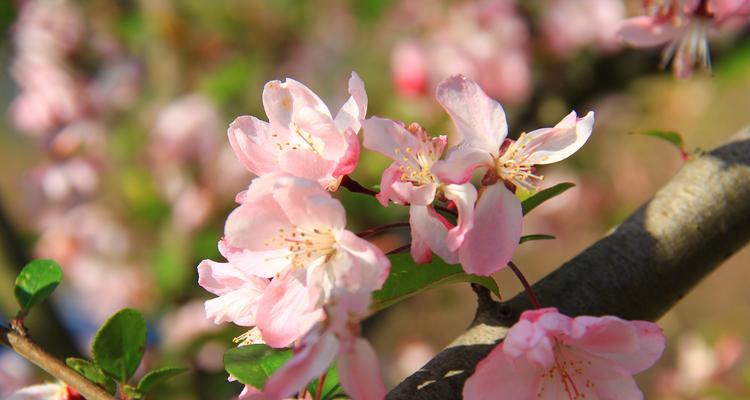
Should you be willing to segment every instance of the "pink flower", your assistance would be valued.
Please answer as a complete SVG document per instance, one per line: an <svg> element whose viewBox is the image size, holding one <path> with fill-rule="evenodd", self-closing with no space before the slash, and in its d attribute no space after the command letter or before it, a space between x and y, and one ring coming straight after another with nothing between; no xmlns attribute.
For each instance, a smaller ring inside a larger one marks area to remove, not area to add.
<svg viewBox="0 0 750 400"><path fill-rule="evenodd" d="M274 81L266 83L263 94L263 102L269 123L250 116L239 116L228 128L229 140L237 156L247 169L259 176L274 172L281 172L317 181L323 186L332 190L337 188L341 177L353 171L359 158L359 145L357 134L366 113L367 99L363 81L353 72L349 82L350 97L334 118L327 107L319 97L304 85L290 78L284 82Z"/></svg>
<svg viewBox="0 0 750 400"><path fill-rule="evenodd" d="M312 380L327 371L336 358L341 386L351 398L361 400L379 400L385 397L385 387L380 374L376 355L370 344L359 336L359 322L367 315L370 298L370 292L359 291L347 293L337 297L337 301L326 308L326 318L302 338L299 346L295 348L295 355L269 378L261 392L246 387L246 398L253 399L273 400L286 398L298 392Z"/></svg>
<svg viewBox="0 0 750 400"><path fill-rule="evenodd" d="M697 62L710 71L710 57L708 35L711 29L720 27L724 22L732 18L746 18L750 13L750 0L709 0L705 1L687 0L644 1L647 14L625 20L619 28L619 34L624 41L636 47L652 47L668 43L662 54L662 68L672 59L672 66L675 75L680 78L687 78L691 75L693 67Z"/></svg>
<svg viewBox="0 0 750 400"><path fill-rule="evenodd" d="M459 250L459 260L467 272L488 275L504 267L510 259L520 237L522 216L520 203L516 197L503 186L502 182L529 190L534 190L543 177L534 173L534 165L553 163L568 157L580 148L590 136L594 119L593 111L580 120L573 111L554 127L538 129L522 135L515 141L507 140L507 125L504 112L500 104L487 96L475 82L462 76L453 76L440 84L437 91L437 99L450 115L462 140L460 144L450 150L446 159L435 163L431 171L443 182L450 184L462 184L468 182L476 168L488 168L483 183L488 185L480 194L474 213L475 226L466 233L463 243Z"/></svg>
<svg viewBox="0 0 750 400"><path fill-rule="evenodd" d="M19 390L12 394L7 400L85 400L83 396L70 387L63 383L47 383L49 384L44 384L29 386Z"/></svg>
<svg viewBox="0 0 750 400"><path fill-rule="evenodd" d="M518 323L511 327L505 339L483 360L478 364L474 374L465 383L463 397L469 400L504 398L521 399L639 399L643 397L632 376L650 367L661 355L666 344L661 329L654 323L643 321L627 321L611 316L598 317L584 316L573 318L560 314L554 307L523 312Z"/></svg>
<svg viewBox="0 0 750 400"><path fill-rule="evenodd" d="M618 47L618 41L616 37L617 24L624 18L625 8L621 0L551 0L544 6L541 29L545 40L552 51L559 57L570 57L576 49L585 46L592 45L605 50L612 50Z"/></svg>
<svg viewBox="0 0 750 400"><path fill-rule="evenodd" d="M458 258L456 252L473 223L474 203L476 199L476 189L470 184L455 185L443 184L431 171L432 166L441 157L447 143L447 136L430 137L425 130L415 123L407 127L394 121L373 117L363 122L364 138L364 146L369 149L380 152L395 161L384 171L381 181L381 191L376 197L386 207L389 201L399 204L409 204L412 239L411 253L416 262L430 262L432 250L448 263L458 263ZM454 227L431 206L436 197L455 202L459 211L458 224Z"/></svg>
<svg viewBox="0 0 750 400"><path fill-rule="evenodd" d="M231 263L247 273L263 278L273 278L260 300L256 322L266 342L272 347L284 347L306 332L319 317L320 307L331 300L336 290L371 292L380 288L388 275L391 263L378 248L345 229L345 211L342 205L316 182L301 178L275 173L256 178L247 191L238 195L240 206L231 213L226 221L223 253Z"/></svg>

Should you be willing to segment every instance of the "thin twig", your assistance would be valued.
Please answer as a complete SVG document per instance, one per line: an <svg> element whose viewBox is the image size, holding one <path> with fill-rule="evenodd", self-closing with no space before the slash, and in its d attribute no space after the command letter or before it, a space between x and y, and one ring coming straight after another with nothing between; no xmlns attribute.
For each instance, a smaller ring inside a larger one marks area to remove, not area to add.
<svg viewBox="0 0 750 400"><path fill-rule="evenodd" d="M111 396L104 389L89 381L84 377L65 365L62 361L49 354L30 340L5 327L0 326L0 332L2 335L2 343L12 349L18 354L41 368L50 374L74 389L88 400L116 400Z"/></svg>
<svg viewBox="0 0 750 400"><path fill-rule="evenodd" d="M401 222L395 223L387 224L368 229L358 233L356 235L362 238L391 229L395 228L408 227L410 226L409 222Z"/></svg>
<svg viewBox="0 0 750 400"><path fill-rule="evenodd" d="M314 400L320 400L321 398L323 386L327 375L327 372L322 373L319 378L315 396Z"/></svg>
<svg viewBox="0 0 750 400"><path fill-rule="evenodd" d="M394 249L386 253L386 255L390 255L399 253L403 252L411 247L411 243L404 245Z"/></svg>
<svg viewBox="0 0 750 400"><path fill-rule="evenodd" d="M364 194L372 196L375 196L379 193L363 186L356 181L351 178L346 174L342 179L340 185L345 188L351 192Z"/></svg>
<svg viewBox="0 0 750 400"><path fill-rule="evenodd" d="M533 306L537 309L542 308L531 286L528 282L523 274L517 266L511 261L509 261L508 265L522 284Z"/></svg>

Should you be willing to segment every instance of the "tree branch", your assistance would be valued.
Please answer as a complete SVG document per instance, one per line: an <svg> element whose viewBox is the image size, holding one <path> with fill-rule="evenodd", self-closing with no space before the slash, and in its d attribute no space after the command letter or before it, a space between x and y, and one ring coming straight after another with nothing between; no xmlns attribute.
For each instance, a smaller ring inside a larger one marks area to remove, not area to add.
<svg viewBox="0 0 750 400"><path fill-rule="evenodd" d="M750 129L746 129L726 144L686 164L666 186L609 234L532 286L542 304L555 306L563 313L570 315L616 315L626 319L656 320L668 310L703 278L750 240ZM508 329L531 304L523 292L505 303L483 301L470 328L416 373L406 379L390 392L387 399L460 399L464 381L472 374L475 366L504 336Z"/></svg>
<svg viewBox="0 0 750 400"><path fill-rule="evenodd" d="M101 388L73 370L66 365L60 360L51 355L39 347L28 338L24 337L13 331L0 325L0 343L9 347L21 356L38 366L59 380L64 382L89 400L114 400L114 398Z"/></svg>

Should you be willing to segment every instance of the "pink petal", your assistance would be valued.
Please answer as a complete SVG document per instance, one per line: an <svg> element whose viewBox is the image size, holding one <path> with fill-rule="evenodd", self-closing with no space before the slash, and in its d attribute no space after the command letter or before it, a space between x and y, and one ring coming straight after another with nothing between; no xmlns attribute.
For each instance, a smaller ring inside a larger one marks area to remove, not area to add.
<svg viewBox="0 0 750 400"><path fill-rule="evenodd" d="M570 156L582 147L591 135L594 121L594 113L590 112L583 118L578 119L574 110L552 128L543 128L529 132L526 136L529 141L528 146L521 152L528 155L526 163L531 165L552 163L560 161Z"/></svg>
<svg viewBox="0 0 750 400"><path fill-rule="evenodd" d="M230 144L235 154L242 164L251 172L257 175L261 175L277 170L274 143L270 140L271 128L269 124L254 117L248 116L241 116L234 120L230 125L227 132Z"/></svg>
<svg viewBox="0 0 750 400"><path fill-rule="evenodd" d="M348 129L344 131L347 144L347 149L343 156L339 159L332 176L337 177L346 175L354 171L359 160L360 154L360 146L359 139L355 131Z"/></svg>
<svg viewBox="0 0 750 400"><path fill-rule="evenodd" d="M342 352L339 356L337 365L341 384L345 392L353 399L372 400L381 400L385 398L386 392L385 387L380 373L376 354L368 342L364 339L360 338L356 338L350 351Z"/></svg>
<svg viewBox="0 0 750 400"><path fill-rule="evenodd" d="M402 175L398 164L394 163L385 169L381 177L380 187L380 191L376 196L377 200L386 208L391 201L397 204L405 204L409 202L402 193L408 192L408 190L403 190L396 187L399 185L412 185L408 183L401 182L400 178Z"/></svg>
<svg viewBox="0 0 750 400"><path fill-rule="evenodd" d="M279 185L275 190L273 195L278 204L283 210L291 224L300 228L312 230L316 229L320 230L329 229L335 234L343 229L346 223L346 212L341 203L321 187L310 181L295 179L290 185Z"/></svg>
<svg viewBox="0 0 750 400"><path fill-rule="evenodd" d="M333 173L336 168L336 161L323 159L319 154L306 150L298 149L296 150L289 150L280 154L279 159L279 169L293 176L318 182L318 184L325 187L334 180Z"/></svg>
<svg viewBox="0 0 750 400"><path fill-rule="evenodd" d="M445 185L444 189L444 193L447 199L454 201L458 209L458 214L457 225L448 231L446 238L446 244L449 250L456 251L463 242L468 231L472 229L474 222L474 208L477 197L477 193L475 187L469 183L461 185Z"/></svg>
<svg viewBox="0 0 750 400"><path fill-rule="evenodd" d="M387 278L390 270L390 261L380 249L371 243L357 236L348 230L343 231L339 240L339 245L354 259L350 271L348 271L347 276L350 281L354 279L358 281L357 283L349 282L350 290L354 291L364 289L368 291L372 291L380 289Z"/></svg>
<svg viewBox="0 0 750 400"><path fill-rule="evenodd" d="M367 95L365 89L364 83L356 73L353 71L348 84L350 97L338 112L335 118L336 125L341 132L351 129L356 134L359 130L361 126L361 121L365 119L368 102Z"/></svg>
<svg viewBox="0 0 750 400"><path fill-rule="evenodd" d="M255 326L258 303L264 291L249 287L245 287L229 292L218 297L205 302L205 309L207 318L216 324L227 322L232 322L241 326Z"/></svg>
<svg viewBox="0 0 750 400"><path fill-rule="evenodd" d="M330 111L323 101L311 90L303 84L291 78L287 78L284 83L288 89L292 96L294 101L293 106L295 114L300 110L304 108L311 108L325 115L328 119L332 119Z"/></svg>
<svg viewBox="0 0 750 400"><path fill-rule="evenodd" d="M636 330L629 322L613 316L596 317L588 316L580 316L572 319L572 328L568 342L572 345L586 349L586 351L598 354L607 354L630 353L635 351L640 347Z"/></svg>
<svg viewBox="0 0 750 400"><path fill-rule="evenodd" d="M273 399L282 399L290 397L296 393L311 381L326 371L336 356L339 348L339 342L333 334L325 333L320 336L315 335L305 338L303 346L292 358L269 378L263 389L264 398Z"/></svg>
<svg viewBox="0 0 750 400"><path fill-rule="evenodd" d="M505 267L510 260L520 239L522 227L522 214L521 205L517 198L500 183L485 188L477 203L474 216L474 226L465 236L464 241L459 250L459 259L464 269L468 273L487 276Z"/></svg>
<svg viewBox="0 0 750 400"><path fill-rule="evenodd" d="M477 364L475 372L466 380L463 390L463 399L468 400L494 400L499 398L516 399L534 399L535 392L543 370L531 364L522 358L514 359L505 354L502 343L491 351L489 355Z"/></svg>
<svg viewBox="0 0 750 400"><path fill-rule="evenodd" d="M446 243L446 238L448 230L444 222L444 218L437 213L432 207L416 205L410 205L410 220L412 240L412 255L417 263L429 261L429 258L425 261L425 257L423 248L425 245L449 264L456 264L458 260L456 252L449 249Z"/></svg>
<svg viewBox="0 0 750 400"><path fill-rule="evenodd" d="M199 280L198 281L199 285L213 294L220 295L226 294L234 290L245 287L250 287L262 291L267 285L269 281L245 273L229 263L220 263L209 260L203 260L198 267Z"/></svg>
<svg viewBox="0 0 750 400"><path fill-rule="evenodd" d="M651 367L662 355L665 348L665 337L660 327L653 323L645 321L628 321L636 330L638 338L638 349L630 353L600 355L615 362L621 367L633 374L639 373Z"/></svg>
<svg viewBox="0 0 750 400"><path fill-rule="evenodd" d="M404 157L411 161L414 157L413 154L421 146L418 139L402 125L392 120L375 117L371 117L363 122L363 146L370 150L376 151L400 163L405 162Z"/></svg>
<svg viewBox="0 0 750 400"><path fill-rule="evenodd" d="M314 109L309 107L300 109L299 111L295 110L292 129L294 134L299 136L294 139L301 144L301 148L315 153L324 159L337 161L344 156L348 146L347 140L342 131L337 128L330 116Z"/></svg>
<svg viewBox="0 0 750 400"><path fill-rule="evenodd" d="M321 311L315 308L315 300L310 298L309 290L300 280L297 274L290 273L284 276L272 280L260 301L256 318L257 327L261 330L263 339L270 347L286 347L306 333L321 316Z"/></svg>
<svg viewBox="0 0 750 400"><path fill-rule="evenodd" d="M274 80L266 83L263 90L262 99L265 112L268 117L270 124L275 129L282 129L287 130L291 123L292 119L293 106L294 100L291 93L287 87L278 80Z"/></svg>
<svg viewBox="0 0 750 400"><path fill-rule="evenodd" d="M439 102L451 117L466 145L481 149L496 156L503 141L507 135L507 124L505 114L501 105L486 95L475 81L460 75L455 75L446 79L438 85L436 97Z"/></svg>
<svg viewBox="0 0 750 400"><path fill-rule="evenodd" d="M475 169L482 167L494 168L494 161L492 155L485 150L466 145L461 145L450 150L445 160L438 161L432 166L431 170L442 182L452 184L462 184L469 181Z"/></svg>
<svg viewBox="0 0 750 400"><path fill-rule="evenodd" d="M652 17L646 16L640 16L627 19L621 24L617 34L627 43L633 46L640 47L651 47L661 45L673 39L677 36L678 32L670 23L658 21Z"/></svg>

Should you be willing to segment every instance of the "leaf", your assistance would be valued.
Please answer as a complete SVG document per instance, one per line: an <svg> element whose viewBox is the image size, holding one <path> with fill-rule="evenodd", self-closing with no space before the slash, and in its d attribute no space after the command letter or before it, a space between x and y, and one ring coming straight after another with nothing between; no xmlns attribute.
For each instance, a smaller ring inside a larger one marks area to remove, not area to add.
<svg viewBox="0 0 750 400"><path fill-rule="evenodd" d="M521 237L519 243L520 244L528 241L547 240L551 240L555 239L555 236L543 234L532 234L530 235L526 235Z"/></svg>
<svg viewBox="0 0 750 400"><path fill-rule="evenodd" d="M688 158L688 154L685 149L684 142L682 135L677 132L673 131L649 130L648 131L638 132L636 134L658 138L668 142L675 146L679 151L684 160Z"/></svg>
<svg viewBox="0 0 750 400"><path fill-rule="evenodd" d="M154 387L175 376L183 373L187 371L187 368L173 367L164 367L166 368L161 368L150 371L144 375L138 384L138 390L144 394L150 391Z"/></svg>
<svg viewBox="0 0 750 400"><path fill-rule="evenodd" d="M523 214L525 215L546 201L561 194L567 190L575 186L575 184L568 182L564 182L538 192L522 201L522 206Z"/></svg>
<svg viewBox="0 0 750 400"><path fill-rule="evenodd" d="M123 393L127 394L127 399L130 400L135 400L142 399L143 397L143 393L142 393L136 388L129 385L124 385L122 388Z"/></svg>
<svg viewBox="0 0 750 400"><path fill-rule="evenodd" d="M224 363L226 371L242 383L257 388L262 388L269 377L287 361L294 355L290 349L285 350L275 349L263 344L252 344L227 350L224 355Z"/></svg>
<svg viewBox="0 0 750 400"><path fill-rule="evenodd" d="M116 392L116 383L99 368L90 361L83 359L73 357L69 357L65 361L67 365L90 381L103 387L108 392L112 394Z"/></svg>
<svg viewBox="0 0 750 400"><path fill-rule="evenodd" d="M96 334L91 348L95 364L106 373L122 383L126 382L133 374L140 363L145 348L146 336L146 322L138 311L126 308L113 315L102 325Z"/></svg>
<svg viewBox="0 0 750 400"><path fill-rule="evenodd" d="M52 293L58 285L62 279L62 271L59 265L53 260L40 259L38 260L33 260L24 267L16 278L14 292L16 298L21 308L19 312L19 317L25 316L32 307L40 303Z"/></svg>
<svg viewBox="0 0 750 400"><path fill-rule="evenodd" d="M481 284L499 296L499 289L493 278L466 274L460 265L448 265L435 256L430 264L420 265L415 264L410 255L411 254L395 254L388 256L391 261L391 270L388 278L381 289L373 293L372 311L378 311L388 307L422 291L447 284L464 282Z"/></svg>
<svg viewBox="0 0 750 400"><path fill-rule="evenodd" d="M336 395L344 394L341 389L339 376L336 364L334 364L328 369L321 393L322 395L321 399L329 399ZM307 390L313 397L317 392L317 390L319 379L314 379L308 386Z"/></svg>

